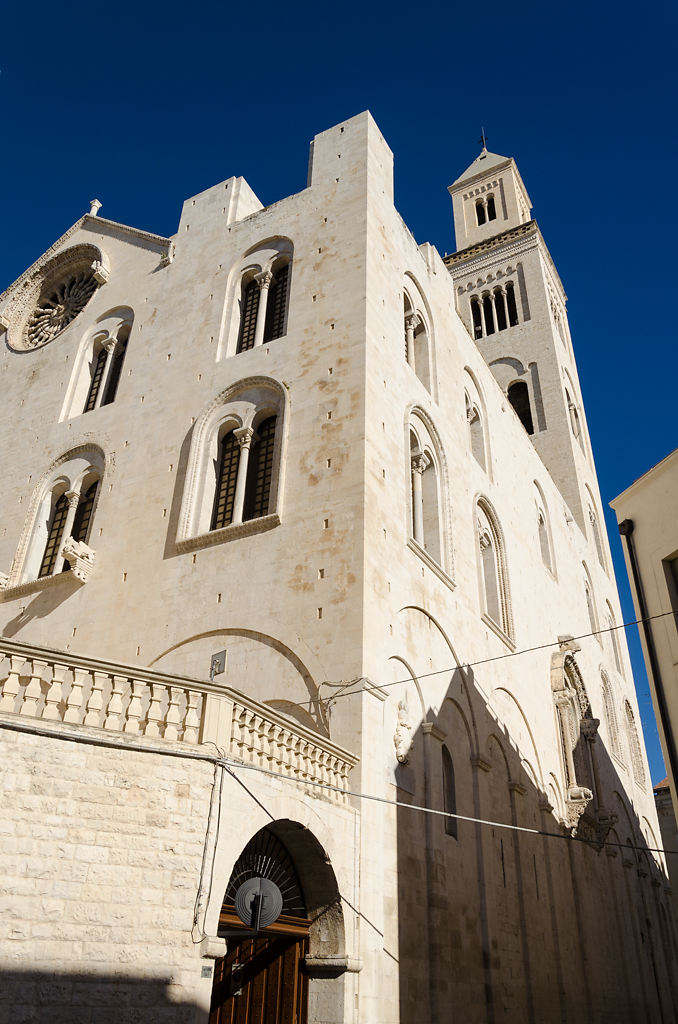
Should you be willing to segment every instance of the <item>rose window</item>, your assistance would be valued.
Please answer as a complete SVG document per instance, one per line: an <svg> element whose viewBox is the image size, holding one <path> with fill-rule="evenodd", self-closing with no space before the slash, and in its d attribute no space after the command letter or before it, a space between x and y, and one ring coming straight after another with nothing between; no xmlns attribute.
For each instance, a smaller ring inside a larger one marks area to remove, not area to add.
<svg viewBox="0 0 678 1024"><path fill-rule="evenodd" d="M97 281L91 268L74 274L60 283L48 294L41 297L37 306L27 324L25 332L25 343L27 347L33 348L51 341L73 321L89 302L97 288Z"/></svg>

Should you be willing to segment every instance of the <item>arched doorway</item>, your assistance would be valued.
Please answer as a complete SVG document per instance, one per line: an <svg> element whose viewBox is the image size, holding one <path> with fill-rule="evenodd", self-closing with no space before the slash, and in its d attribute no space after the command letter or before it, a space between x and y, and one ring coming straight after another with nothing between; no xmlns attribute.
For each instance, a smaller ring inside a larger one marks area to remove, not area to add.
<svg viewBox="0 0 678 1024"><path fill-rule="evenodd" d="M314 1006L316 985L333 986L341 979L328 977L327 970L320 972L325 980L319 980L315 953L333 958L343 945L343 921L335 878L324 851L309 831L295 821L281 820L270 823L255 834L243 849L232 870L220 912L218 934L227 939L227 955L216 961L209 1024L311 1024L315 1014L308 1008ZM283 900L282 912L275 922L255 933L245 927L235 911L235 896L242 883L256 877L270 879L279 887ZM324 1002L330 995L330 1003L336 1002L337 1020L341 1019L342 992L326 990Z"/></svg>

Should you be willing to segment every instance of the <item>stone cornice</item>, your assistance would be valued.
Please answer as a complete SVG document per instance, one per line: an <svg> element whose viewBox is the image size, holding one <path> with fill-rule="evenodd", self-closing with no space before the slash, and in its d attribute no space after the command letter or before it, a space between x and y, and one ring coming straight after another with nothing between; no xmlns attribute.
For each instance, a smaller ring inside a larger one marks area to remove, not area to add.
<svg viewBox="0 0 678 1024"><path fill-rule="evenodd" d="M516 257L534 248L538 248L544 260L556 290L560 293L563 303L567 303L567 296L556 268L536 221L534 219L525 224L509 230L468 248L445 256L443 261L451 275L456 279L462 275L470 274L497 262L498 256L503 260Z"/></svg>
<svg viewBox="0 0 678 1024"><path fill-rule="evenodd" d="M79 229L90 226L96 229L99 224L123 234L127 234L154 245L169 253L173 244L171 239L134 228L102 217L85 214L68 229L36 260L13 282L0 294L0 306L26 281L31 279L37 269L47 261L60 252L65 244Z"/></svg>

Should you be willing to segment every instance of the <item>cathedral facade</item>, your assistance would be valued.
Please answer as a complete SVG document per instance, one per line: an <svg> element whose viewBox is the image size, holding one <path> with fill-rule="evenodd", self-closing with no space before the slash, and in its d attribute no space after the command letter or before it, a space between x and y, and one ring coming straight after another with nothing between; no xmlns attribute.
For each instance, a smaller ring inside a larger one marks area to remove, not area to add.
<svg viewBox="0 0 678 1024"><path fill-rule="evenodd" d="M654 802L562 289L514 160L484 150L451 188L458 251L446 257L414 239L393 205L392 154L369 114L360 114L313 139L307 188L265 209L242 178L231 178L184 202L177 234L165 238L102 218L98 202L0 297L3 509L0 533L0 719L6 791L2 820L8 931L2 946L2 1008L12 1021L191 1021L218 1024L390 1024L468 1022L668 1021L675 1018L676 940Z"/></svg>

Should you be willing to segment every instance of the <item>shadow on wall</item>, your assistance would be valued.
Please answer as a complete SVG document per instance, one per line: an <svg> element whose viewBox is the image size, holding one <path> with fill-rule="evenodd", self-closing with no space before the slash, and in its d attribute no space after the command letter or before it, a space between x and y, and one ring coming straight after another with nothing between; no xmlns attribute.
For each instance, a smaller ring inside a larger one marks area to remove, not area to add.
<svg viewBox="0 0 678 1024"><path fill-rule="evenodd" d="M429 709L428 722L413 731L408 751L400 751L393 777L397 799L480 819L552 833L550 837L398 808L397 816L400 989L400 1024L441 1024L449 1019L450 1006L464 1006L464 1024L559 1024L584 1021L662 1024L674 1020L678 997L678 949L668 881L659 855L650 853L643 832L650 827L639 820L625 794L615 759L609 755L591 712L579 735L572 729L570 797L553 774L543 779L536 750L520 752L475 686L472 670L456 669L438 714ZM569 813L569 830L561 823ZM592 795L582 813L588 790Z"/></svg>
<svg viewBox="0 0 678 1024"><path fill-rule="evenodd" d="M180 993L173 990L171 978L144 978L139 976L90 973L66 973L34 970L0 970L0 1021L15 1024L143 1024L203 1024L207 1019L207 1009L196 1004L181 1002Z"/></svg>

